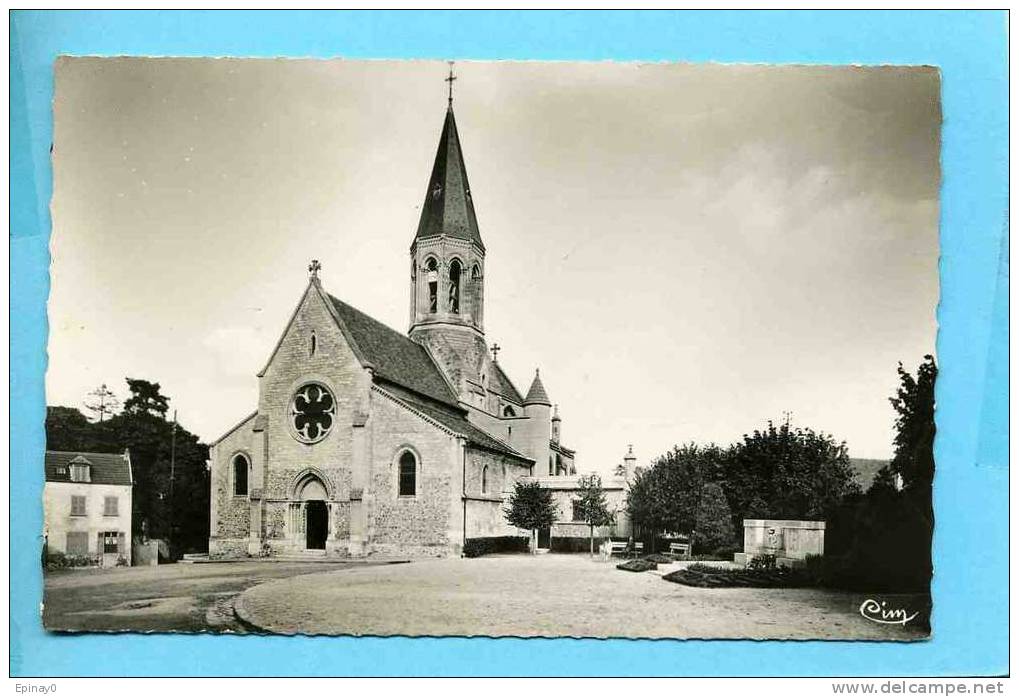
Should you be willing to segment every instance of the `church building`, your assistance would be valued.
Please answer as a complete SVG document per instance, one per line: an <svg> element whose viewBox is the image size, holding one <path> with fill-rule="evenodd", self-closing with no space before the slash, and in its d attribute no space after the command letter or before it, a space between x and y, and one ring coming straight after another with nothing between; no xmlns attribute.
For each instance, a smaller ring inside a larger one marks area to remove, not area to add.
<svg viewBox="0 0 1019 697"><path fill-rule="evenodd" d="M310 280L259 377L259 397L256 409L212 445L210 556L289 554L440 556L459 555L467 539L527 534L506 524L502 511L515 482L526 477L547 478L575 476L574 452L560 440L561 421L536 369L525 394L520 392L498 362L498 346L489 347L484 334L486 249L481 236L450 98L416 233L411 243L409 332L398 332L328 293L315 260L309 268Z"/></svg>

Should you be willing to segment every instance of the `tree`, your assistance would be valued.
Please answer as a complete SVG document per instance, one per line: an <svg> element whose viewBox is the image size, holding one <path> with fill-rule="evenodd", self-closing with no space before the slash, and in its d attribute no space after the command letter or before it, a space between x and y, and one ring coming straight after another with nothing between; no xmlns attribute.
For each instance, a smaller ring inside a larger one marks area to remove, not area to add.
<svg viewBox="0 0 1019 697"><path fill-rule="evenodd" d="M92 424L85 415L75 408L63 406L48 406L45 425L46 435L46 446L47 450L68 451L90 451L95 449L93 443Z"/></svg>
<svg viewBox="0 0 1019 697"><path fill-rule="evenodd" d="M710 482L703 487L695 514L696 521L692 541L694 548L700 552L710 553L721 548L726 548L734 544L734 531L731 516L731 512L720 483Z"/></svg>
<svg viewBox="0 0 1019 697"><path fill-rule="evenodd" d="M607 525L613 522L614 516L609 510L604 490L602 489L601 478L596 474L591 474L580 478L578 492L579 496L574 502L574 520L582 520L588 523L590 535L590 555L594 557L594 528L598 526Z"/></svg>
<svg viewBox="0 0 1019 697"><path fill-rule="evenodd" d="M932 505L932 490L934 471L934 461L933 444L936 430L934 418L935 404L935 384L938 370L932 355L925 355L915 378L899 362L897 370L900 383L896 396L889 399L897 415L894 443L894 454L889 466L892 472L901 476L904 491L926 507Z"/></svg>
<svg viewBox="0 0 1019 697"><path fill-rule="evenodd" d="M531 531L531 553L535 554L537 550L537 532L539 528L549 527L556 519L556 509L551 490L542 488L538 482L517 482L509 501L509 508L504 511L505 518L512 526Z"/></svg>
<svg viewBox="0 0 1019 697"><path fill-rule="evenodd" d="M696 514L705 485L717 479L724 468L724 452L716 445L701 446L691 443L681 446L677 446L654 461L650 469L638 468L635 472L627 493L627 509L633 523L640 527L653 548L659 532L667 532L689 533L696 528Z"/></svg>
<svg viewBox="0 0 1019 697"><path fill-rule="evenodd" d="M104 382L101 386L88 394L91 399L84 402L84 406L95 415L97 421L102 423L107 415L113 415L119 406L119 403L112 391L107 386Z"/></svg>
<svg viewBox="0 0 1019 697"><path fill-rule="evenodd" d="M860 493L844 442L838 442L830 435L807 428L793 427L788 420L778 426L769 420L766 428L744 436L743 441L732 446L724 459L723 489L732 512L734 526L740 526L743 518L807 519L824 520L835 511L846 497Z"/></svg>
<svg viewBox="0 0 1019 697"><path fill-rule="evenodd" d="M140 414L144 413L157 415L165 419L168 408L169 399L160 393L160 384L147 381L142 379L126 378L131 395L124 403L124 411L133 414Z"/></svg>

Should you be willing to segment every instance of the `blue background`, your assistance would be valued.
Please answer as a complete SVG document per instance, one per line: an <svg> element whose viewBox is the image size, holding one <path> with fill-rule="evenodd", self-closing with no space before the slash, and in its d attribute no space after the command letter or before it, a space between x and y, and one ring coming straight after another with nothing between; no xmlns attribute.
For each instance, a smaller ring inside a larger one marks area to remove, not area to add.
<svg viewBox="0 0 1019 697"><path fill-rule="evenodd" d="M1007 671L1008 613L1008 390L1007 94L1006 13L999 12L496 12L359 13L174 11L114 12L62 11L11 13L11 659L12 675L560 675L899 675L1000 674ZM39 567L48 265L52 67L57 54L290 56L465 59L658 60L793 63L932 64L942 69L944 115L938 406L936 506L937 518L934 635L931 641L906 645L832 642L786 642L252 637L149 635L49 635L40 628L41 574Z"/></svg>

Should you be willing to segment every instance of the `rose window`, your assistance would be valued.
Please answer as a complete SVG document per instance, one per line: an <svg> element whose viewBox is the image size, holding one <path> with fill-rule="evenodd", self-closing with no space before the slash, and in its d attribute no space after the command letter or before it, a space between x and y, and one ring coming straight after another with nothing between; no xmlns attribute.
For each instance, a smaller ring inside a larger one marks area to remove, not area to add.
<svg viewBox="0 0 1019 697"><path fill-rule="evenodd" d="M327 388L317 383L313 383L304 386L297 391L291 403L290 410L291 424L298 439L306 443L315 443L326 437L334 424L336 406L334 398Z"/></svg>

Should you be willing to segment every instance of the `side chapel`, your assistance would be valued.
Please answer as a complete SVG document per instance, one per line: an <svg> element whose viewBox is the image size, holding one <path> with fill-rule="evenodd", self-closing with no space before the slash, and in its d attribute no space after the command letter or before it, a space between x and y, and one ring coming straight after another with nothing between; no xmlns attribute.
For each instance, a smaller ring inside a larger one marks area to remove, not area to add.
<svg viewBox="0 0 1019 697"><path fill-rule="evenodd" d="M310 279L286 327L259 374L258 408L211 445L211 556L316 553L359 556L369 554L423 556L459 555L466 539L524 534L504 522L503 507L517 479L575 476L574 451L561 443L561 421L536 369L526 394L521 394L497 361L499 346L488 347L484 335L486 250L479 228L450 98L417 229L410 247L410 327L407 335L392 329L325 291L317 261L309 267Z"/></svg>

